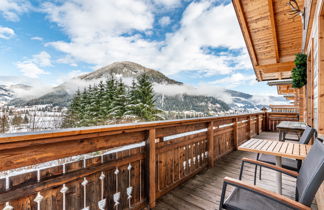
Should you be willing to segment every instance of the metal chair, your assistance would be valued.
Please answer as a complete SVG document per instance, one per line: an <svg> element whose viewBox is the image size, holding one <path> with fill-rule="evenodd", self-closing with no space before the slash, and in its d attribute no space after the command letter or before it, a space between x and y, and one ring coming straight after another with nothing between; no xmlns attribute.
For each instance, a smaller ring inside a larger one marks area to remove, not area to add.
<svg viewBox="0 0 324 210"><path fill-rule="evenodd" d="M219 209L253 210L265 209L269 210L300 209L309 209L317 191L324 179L324 147L323 140L316 139L311 149L302 164L299 173L270 164L251 159L243 158L239 180L231 178L225 177L224 180ZM241 181L243 171L245 163L262 166L293 177L297 178L296 187L296 192L295 201L281 195ZM228 185L234 186L235 188L225 201L225 197L226 189Z"/></svg>
<svg viewBox="0 0 324 210"><path fill-rule="evenodd" d="M313 136L317 137L317 133L315 129L307 125L302 135L299 140L299 144L308 144ZM301 160L296 160L288 158L282 158L282 166L283 168L295 171L299 171L299 170L301 166ZM275 156L271 155L263 154L259 154L258 152L256 160L257 159L259 161L264 162L275 165L276 164L276 160ZM255 170L254 184L256 184L256 179L257 167L256 165ZM259 175L259 179L261 180L262 168L260 165Z"/></svg>

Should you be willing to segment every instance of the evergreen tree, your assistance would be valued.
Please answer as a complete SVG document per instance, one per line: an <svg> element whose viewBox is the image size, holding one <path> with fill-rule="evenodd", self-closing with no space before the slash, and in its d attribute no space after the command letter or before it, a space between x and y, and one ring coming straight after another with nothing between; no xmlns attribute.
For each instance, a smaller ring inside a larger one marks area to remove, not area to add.
<svg viewBox="0 0 324 210"><path fill-rule="evenodd" d="M4 114L0 117L0 133L4 133L8 131L9 129L9 121L8 117Z"/></svg>
<svg viewBox="0 0 324 210"><path fill-rule="evenodd" d="M82 111L81 106L81 93L78 89L72 100L69 106L67 114L65 115L63 120L62 127L66 128L71 127L76 127L79 125L81 118ZM25 120L26 118L28 122L28 117L27 119L25 114Z"/></svg>
<svg viewBox="0 0 324 210"><path fill-rule="evenodd" d="M99 116L100 98L98 98L98 87L95 85L93 85L92 89L90 85L88 95L90 102L88 108L88 125L96 125L98 124Z"/></svg>
<svg viewBox="0 0 324 210"><path fill-rule="evenodd" d="M137 104L139 103L138 96L137 85L135 81L133 79L132 84L128 91L127 96L128 102L126 107L125 116L126 118L131 119L137 118Z"/></svg>
<svg viewBox="0 0 324 210"><path fill-rule="evenodd" d="M17 126L21 125L22 121L23 123L23 118L19 115L14 115L14 117L12 119L12 123L10 124Z"/></svg>
<svg viewBox="0 0 324 210"><path fill-rule="evenodd" d="M114 99L111 104L111 111L110 116L114 119L118 120L122 119L126 111L127 100L126 95L126 89L124 84L121 79L117 84L117 87Z"/></svg>
<svg viewBox="0 0 324 210"><path fill-rule="evenodd" d="M98 113L98 124L102 124L105 121L106 117L106 111L103 103L105 94L105 83L104 85L103 81L100 81L98 86L98 90L96 94L97 99L96 106Z"/></svg>
<svg viewBox="0 0 324 210"><path fill-rule="evenodd" d="M161 113L161 110L157 109L155 106L155 102L152 84L149 79L149 76L145 74L141 74L137 79L137 85L135 93L136 100L137 102L134 106L134 114L135 114L141 119L147 121L155 120L160 119L159 113Z"/></svg>
<svg viewBox="0 0 324 210"><path fill-rule="evenodd" d="M29 122L29 120L26 113L24 116L23 122L24 124L28 124Z"/></svg>
<svg viewBox="0 0 324 210"><path fill-rule="evenodd" d="M107 121L111 119L111 111L113 107L112 106L113 101L114 101L116 96L117 86L115 78L113 76L107 80L105 86L105 90L102 102L102 106L101 104L103 110L104 120Z"/></svg>

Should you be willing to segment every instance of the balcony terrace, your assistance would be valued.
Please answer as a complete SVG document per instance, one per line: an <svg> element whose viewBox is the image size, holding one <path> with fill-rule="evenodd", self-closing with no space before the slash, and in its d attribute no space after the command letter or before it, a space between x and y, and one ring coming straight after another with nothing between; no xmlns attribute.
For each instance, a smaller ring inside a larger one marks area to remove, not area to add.
<svg viewBox="0 0 324 210"><path fill-rule="evenodd" d="M261 112L257 113L229 116L143 123L50 131L34 133L8 134L0 136L0 174L0 209L88 209L127 209L131 208L138 209L149 208L164 209L213 209L218 208L223 176L238 178L240 160L243 156L255 158L255 154L235 150L238 146L254 136L276 139L278 134L274 132L279 121L295 120L299 118L297 113L274 113ZM264 168L263 179L256 184L270 190L274 190L273 173ZM294 181L284 176L283 181L283 194L289 197L294 197ZM249 182L252 178L252 167L246 169L243 178Z"/></svg>

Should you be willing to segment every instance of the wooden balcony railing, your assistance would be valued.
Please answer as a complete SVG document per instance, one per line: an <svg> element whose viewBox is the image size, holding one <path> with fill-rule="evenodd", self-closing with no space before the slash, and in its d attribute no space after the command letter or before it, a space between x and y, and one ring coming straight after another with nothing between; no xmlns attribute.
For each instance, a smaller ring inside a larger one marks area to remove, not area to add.
<svg viewBox="0 0 324 210"><path fill-rule="evenodd" d="M216 160L234 150L245 141L269 127L263 127L272 123L274 115L263 113L183 120L168 121L97 127L73 129L32 133L4 135L0 137L0 209L108 209L122 209L133 208L137 209L149 205L153 207L157 198L173 189L205 168L214 166ZM269 118L269 123L263 120Z"/></svg>
<svg viewBox="0 0 324 210"><path fill-rule="evenodd" d="M299 113L292 113L274 112L266 112L265 115L264 127L264 131L277 131L277 130L276 126L282 121L299 121Z"/></svg>
<svg viewBox="0 0 324 210"><path fill-rule="evenodd" d="M271 111L274 112L292 113L298 113L299 111L299 107L294 105L270 105Z"/></svg>

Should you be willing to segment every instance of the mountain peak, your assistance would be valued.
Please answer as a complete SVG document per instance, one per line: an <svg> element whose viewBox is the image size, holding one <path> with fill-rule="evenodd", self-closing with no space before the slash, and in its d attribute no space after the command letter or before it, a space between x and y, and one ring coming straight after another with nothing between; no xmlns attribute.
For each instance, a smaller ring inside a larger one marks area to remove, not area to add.
<svg viewBox="0 0 324 210"><path fill-rule="evenodd" d="M182 85L183 83L174 80L167 77L163 74L160 72L153 69L147 68L139 64L129 61L123 61L121 62L115 62L111 64L101 68L93 72L83 75L82 75L78 78L85 80L102 79L106 79L106 78L111 76L129 78L135 78L144 73L148 75L151 81L156 83L163 84L171 84Z"/></svg>

